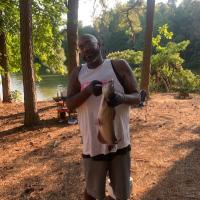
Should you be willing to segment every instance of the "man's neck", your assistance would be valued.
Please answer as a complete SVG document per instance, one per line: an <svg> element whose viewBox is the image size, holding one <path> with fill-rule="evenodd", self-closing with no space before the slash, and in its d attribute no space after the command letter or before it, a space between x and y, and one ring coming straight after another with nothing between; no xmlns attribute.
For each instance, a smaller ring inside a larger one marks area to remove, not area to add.
<svg viewBox="0 0 200 200"><path fill-rule="evenodd" d="M105 60L101 57L103 56L98 57L95 61L94 61L91 63L87 63L88 68L92 69L96 68L101 65L104 61Z"/></svg>

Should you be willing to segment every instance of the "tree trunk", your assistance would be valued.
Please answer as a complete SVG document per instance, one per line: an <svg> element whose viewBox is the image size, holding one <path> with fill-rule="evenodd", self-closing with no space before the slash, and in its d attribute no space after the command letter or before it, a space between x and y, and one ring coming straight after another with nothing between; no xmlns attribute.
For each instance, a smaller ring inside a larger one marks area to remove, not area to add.
<svg viewBox="0 0 200 200"><path fill-rule="evenodd" d="M146 23L145 40L143 58L143 63L141 71L141 81L140 88L146 90L148 95L149 93L149 83L150 79L151 61L152 41L153 21L153 20L155 4L155 0L147 0L147 6Z"/></svg>
<svg viewBox="0 0 200 200"><path fill-rule="evenodd" d="M10 81L10 77L8 67L7 57L6 40L6 36L2 29L1 28L0 35L0 66L2 67L3 71L2 75L1 73L2 83L2 88L3 98L3 102L11 102L11 94ZM1 19L2 18L2 14L0 11L0 29L3 25L3 23Z"/></svg>
<svg viewBox="0 0 200 200"><path fill-rule="evenodd" d="M78 8L79 0L68 0L68 4L66 4L67 8L68 8L67 19L67 32L68 50L68 73L70 74L73 69L79 65L79 61L78 46L77 41L78 43Z"/></svg>
<svg viewBox="0 0 200 200"><path fill-rule="evenodd" d="M39 118L37 110L36 95L35 80L33 66L33 62L32 41L32 0L20 0L20 33L21 55L21 60L23 77L24 97L24 106L25 112L24 125L27 126L32 126L38 123L39 119Z"/></svg>
<svg viewBox="0 0 200 200"><path fill-rule="evenodd" d="M5 33L3 32L1 33L0 34L0 66L2 67L3 71L2 76L1 74L2 82L2 88L3 98L3 102L11 102L11 94L10 81L10 77L8 68L7 55L6 44L6 40Z"/></svg>

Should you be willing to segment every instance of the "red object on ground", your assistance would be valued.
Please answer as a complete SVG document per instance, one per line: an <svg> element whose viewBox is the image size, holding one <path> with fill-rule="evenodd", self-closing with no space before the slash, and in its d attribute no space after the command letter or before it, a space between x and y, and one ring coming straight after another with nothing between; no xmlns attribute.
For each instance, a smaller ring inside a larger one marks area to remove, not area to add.
<svg viewBox="0 0 200 200"><path fill-rule="evenodd" d="M60 112L65 112L69 113L69 109L67 108L57 108L57 111Z"/></svg>

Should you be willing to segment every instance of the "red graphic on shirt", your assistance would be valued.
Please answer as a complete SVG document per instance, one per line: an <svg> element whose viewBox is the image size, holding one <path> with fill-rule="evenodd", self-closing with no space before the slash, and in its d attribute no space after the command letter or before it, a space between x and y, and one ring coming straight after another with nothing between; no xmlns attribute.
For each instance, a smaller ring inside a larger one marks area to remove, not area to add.
<svg viewBox="0 0 200 200"><path fill-rule="evenodd" d="M81 91L88 86L91 82L85 82L81 84ZM110 81L105 81L104 79L103 81L97 80L99 81L104 85Z"/></svg>

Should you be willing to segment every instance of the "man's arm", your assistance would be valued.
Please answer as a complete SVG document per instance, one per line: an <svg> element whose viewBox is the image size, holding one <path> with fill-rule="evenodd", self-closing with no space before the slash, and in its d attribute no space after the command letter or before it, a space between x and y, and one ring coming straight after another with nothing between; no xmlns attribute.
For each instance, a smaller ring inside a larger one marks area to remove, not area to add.
<svg viewBox="0 0 200 200"><path fill-rule="evenodd" d="M88 89L88 87L87 87L81 91L81 87L80 83L78 79L78 75L80 70L80 67L76 67L72 72L69 78L67 93L66 103L69 110L72 110L80 106L91 94L91 93Z"/></svg>
<svg viewBox="0 0 200 200"><path fill-rule="evenodd" d="M136 79L131 69L131 68L128 63L124 60L112 60L113 64L117 72L120 76L123 81L122 84L124 85L122 85L124 89L125 93L123 99L123 103L131 105L138 104L140 103L140 95L137 89L137 84Z"/></svg>

